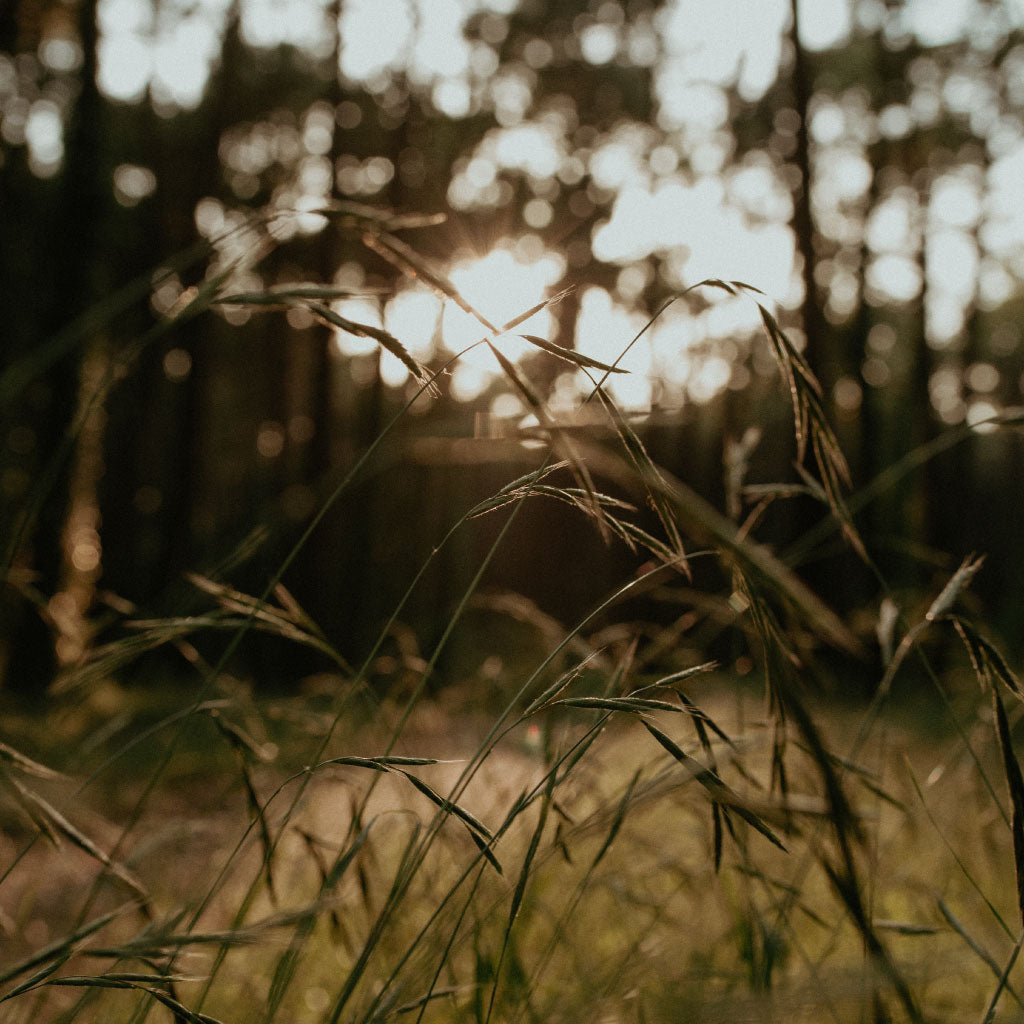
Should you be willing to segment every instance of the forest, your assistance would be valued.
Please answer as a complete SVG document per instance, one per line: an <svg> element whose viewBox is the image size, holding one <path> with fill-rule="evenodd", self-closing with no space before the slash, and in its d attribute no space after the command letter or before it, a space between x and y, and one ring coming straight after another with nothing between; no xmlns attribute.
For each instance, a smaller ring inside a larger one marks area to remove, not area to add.
<svg viewBox="0 0 1024 1024"><path fill-rule="evenodd" d="M145 1020L511 1020L955 1020L1021 1013L1013 981L1024 915L1024 781L1014 753L1024 610L1024 538L1015 511L1024 486L1024 6L1004 0L0 0L0 898L0 996L15 1021ZM690 914L705 914L708 934L669 949ZM671 864L656 840L671 831L680 847ZM968 956L960 989L943 968Z"/></svg>

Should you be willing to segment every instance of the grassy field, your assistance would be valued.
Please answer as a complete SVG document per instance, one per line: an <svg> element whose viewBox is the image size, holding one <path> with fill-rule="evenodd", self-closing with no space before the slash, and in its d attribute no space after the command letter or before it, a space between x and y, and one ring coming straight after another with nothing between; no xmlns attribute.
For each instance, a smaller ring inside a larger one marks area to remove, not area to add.
<svg viewBox="0 0 1024 1024"><path fill-rule="evenodd" d="M604 674L595 667L566 683L547 710L512 714L497 736L473 689L496 681L466 681L468 693L418 701L396 741L405 709L394 703L352 705L316 764L303 763L334 723L321 695L256 700L236 685L185 720L170 710L141 743L104 768L103 755L140 735L139 718L154 713L151 700L97 747L88 744L104 717L79 710L47 757L74 775L51 778L21 759L9 761L8 773L20 783L21 815L10 815L3 842L6 995L3 1020L129 1020L176 1011L180 1020L407 1020L861 1020L884 1004L895 1019L981 1020L1014 950L1019 928L1012 839L1003 808L1000 755L989 715L965 716L959 722L974 751L951 725L923 734L908 702L874 720L861 743L866 710L807 703L847 801L849 817L837 825L818 756L797 733L786 744L786 791L770 785L779 729L755 682L704 671L633 700L662 700L668 708L628 707L595 695ZM23 743L39 743L52 722L14 721ZM1017 1019L1021 1006L1006 992L998 1019ZM682 690L707 719L664 699ZM613 692L630 693L624 672Z"/></svg>
<svg viewBox="0 0 1024 1024"><path fill-rule="evenodd" d="M258 596L196 577L209 611L189 618L131 622L58 680L45 715L7 710L0 753L5 793L0 851L0 1021L372 1022L377 1021L967 1021L1024 1019L1016 966L1024 895L1024 784L1012 746L1019 684L990 638L959 610L980 562L969 558L943 587L898 606L881 578L870 629L853 631L777 556L754 541L755 518L733 521L653 464L634 429L600 387L610 368L556 352L590 372L612 442L600 445L556 422L517 367L505 360L486 327L495 357L547 440L536 467L454 522L453 534L485 511L513 520L521 504L543 496L575 507L582 524L646 553L636 577L561 634L545 621L513 660L488 650L487 631L471 632L475 577L432 649L392 646L401 605L361 664L350 667L279 582L289 561ZM848 511L843 457L823 414L814 377L766 309L764 329L792 398L805 483L850 548L873 566ZM678 616L654 634L615 614L631 595L677 585L699 557L717 561L728 586L702 598L722 622L714 647L734 652L721 665L679 638L689 629ZM337 666L285 694L237 667L256 630L319 652ZM813 664L824 649L879 667L870 701L821 690ZM117 682L125 667L172 650L192 664L142 688ZM442 657L457 637L478 653L455 673ZM197 637L223 637L222 653L205 662ZM314 287L293 299L331 320ZM340 494L374 456L372 446L338 488ZM656 534L638 524L642 505L658 518ZM432 374L404 354L426 391ZM374 337L395 352L405 349L378 329ZM595 477L617 486L614 498L595 487ZM537 614L522 602L511 617Z"/></svg>

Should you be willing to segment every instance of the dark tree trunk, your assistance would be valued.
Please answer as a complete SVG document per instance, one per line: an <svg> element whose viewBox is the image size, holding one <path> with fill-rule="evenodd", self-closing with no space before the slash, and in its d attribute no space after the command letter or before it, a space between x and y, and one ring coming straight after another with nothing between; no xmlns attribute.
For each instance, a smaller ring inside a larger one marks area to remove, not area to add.
<svg viewBox="0 0 1024 1024"><path fill-rule="evenodd" d="M29 347L36 348L93 305L101 291L98 269L103 266L101 229L110 200L106 186L103 132L104 107L96 83L98 33L95 0L80 0L75 11L76 27L83 54L78 96L66 127L63 168L59 178L52 225L44 231L37 222L32 229L44 236L43 251L33 284L39 315L31 321ZM15 529L20 539L11 559L31 571L33 588L47 601L61 586L65 562L62 537L68 508L70 457L74 448L69 439L78 406L81 347L61 357L33 387L32 417L38 455L37 474L25 516ZM37 614L28 614L12 639L4 681L7 688L30 697L39 695L52 679L56 666L54 636ZM86 337L83 348L93 341Z"/></svg>
<svg viewBox="0 0 1024 1024"><path fill-rule="evenodd" d="M794 60L792 82L794 104L799 120L796 136L795 160L798 173L798 183L794 198L793 228L796 238L796 249L802 261L804 295L801 312L806 341L806 357L829 396L837 375L826 347L826 324L822 313L815 282L816 261L811 193L813 182L810 152L809 121L809 108L813 90L813 82L807 57L800 40L797 0L791 0L791 20L790 37Z"/></svg>

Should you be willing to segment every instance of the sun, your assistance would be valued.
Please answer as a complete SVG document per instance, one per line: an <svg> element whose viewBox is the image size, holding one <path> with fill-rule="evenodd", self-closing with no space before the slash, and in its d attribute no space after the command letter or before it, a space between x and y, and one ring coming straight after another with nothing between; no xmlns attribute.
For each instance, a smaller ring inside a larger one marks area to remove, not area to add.
<svg viewBox="0 0 1024 1024"><path fill-rule="evenodd" d="M456 262L447 276L460 296L487 321L499 328L543 301L562 278L565 270L564 258L538 244L535 235L516 240L506 239L483 257L468 257ZM480 394L501 371L488 347L475 344L488 334L479 319L449 300L445 304L441 327L444 348L451 353L463 353L452 373L452 393L459 400L468 401ZM552 341L557 321L546 308L516 326L515 333L501 335L495 342L509 360L518 361L531 347L519 334L535 334Z"/></svg>
<svg viewBox="0 0 1024 1024"><path fill-rule="evenodd" d="M437 268L463 303L412 280L386 299L371 296L347 299L334 305L338 313L356 322L388 330L421 364L435 366L454 356L448 389L457 402L474 402L504 374L484 339L489 339L513 364L538 350L521 335L538 336L625 371L604 381L605 390L624 410L643 415L658 406L674 407L692 401L702 405L733 383L739 368L737 344L729 339L748 333L757 306L740 297L720 301L697 315L680 303L649 324L649 314L637 309L620 290L586 285L576 297L578 310L571 337L559 336L560 323L551 310L544 307L506 333L500 328L543 302L563 285L567 260L557 252L546 248L535 234L500 239L486 255L457 254L449 268ZM590 372L565 364L554 380L547 400L552 414L574 411L592 392L596 381ZM409 382L408 367L388 351L380 351L380 374L387 387L402 388ZM340 355L357 358L378 351L374 339L336 332L335 343ZM498 396L492 410L503 418L523 412L514 396Z"/></svg>

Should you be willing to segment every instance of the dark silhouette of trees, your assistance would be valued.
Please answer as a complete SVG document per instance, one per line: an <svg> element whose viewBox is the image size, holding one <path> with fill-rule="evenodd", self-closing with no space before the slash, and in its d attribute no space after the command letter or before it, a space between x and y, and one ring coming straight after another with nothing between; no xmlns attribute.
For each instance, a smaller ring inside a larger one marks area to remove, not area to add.
<svg viewBox="0 0 1024 1024"><path fill-rule="evenodd" d="M449 213L447 225L405 233L411 247L443 271L455 255L483 254L504 236L532 236L565 259L564 278L551 287L576 287L557 307L557 341L574 346L582 293L593 286L649 315L679 289L678 252L654 245L634 258L602 261L594 256L594 234L615 214L620 192L596 172L599 154L618 144L641 170L688 183L729 177L754 156L788 197L804 300L779 318L800 332L860 484L988 404L996 410L1018 403L1021 360L1011 260L997 245L985 203L996 164L1020 134L1021 29L983 0L963 38L934 45L906 29L904 4L854 3L852 34L824 51L805 46L794 1L777 79L760 98L744 93L737 80L708 86L727 108L725 166L708 172L662 113L667 3L523 0L508 14L482 8L464 26L470 54L461 111L435 91L439 80L400 58L370 81L340 75L342 0L324 7L325 44L316 54L291 45L258 48L245 40L240 0L227 13L215 68L198 107L177 110L153 90L134 102L115 101L97 87L97 3L13 0L0 9L0 263L3 532L8 539L2 637L5 687L35 693L87 643L108 595L156 609L181 605L184 570L217 566L262 524L278 538L297 528L407 396L383 377L380 354L343 356L331 331L296 313L220 309L161 334L161 319L234 258L256 254L232 286L255 289L303 281L342 284L386 297L402 275L338 219L319 232L286 226L286 210L301 194L404 212ZM901 550L908 584L920 580L921 559L905 552L910 539L959 556L961 545L1017 550L1009 517L964 516L957 510L1004 482L1019 455L1009 440L978 435L886 492L859 520L873 542ZM753 419L774 423L784 402L754 339L729 340L735 388L642 425L659 459L719 497L723 443ZM386 587L367 587L404 513L369 481L318 541L331 557L312 555L294 574L347 622L373 623L393 601ZM474 412L488 413L500 382L465 406L440 381L444 397L400 428L410 434L460 434ZM935 249L945 231L978 256L977 283L958 311L947 301ZM449 469L405 465L425 503L474 490ZM940 197L962 179L975 181L979 211L956 219ZM538 353L522 363L539 391L555 390L565 367ZM762 481L792 474L789 450L764 448L750 470ZM535 130L549 140L554 164L532 161L515 129ZM789 534L805 531L807 503L789 519ZM394 549L414 564L419 534ZM1004 578L1007 615L1024 603ZM886 236L885 223L901 216L907 229ZM64 155L39 155L56 137ZM698 316L707 297L691 297Z"/></svg>

